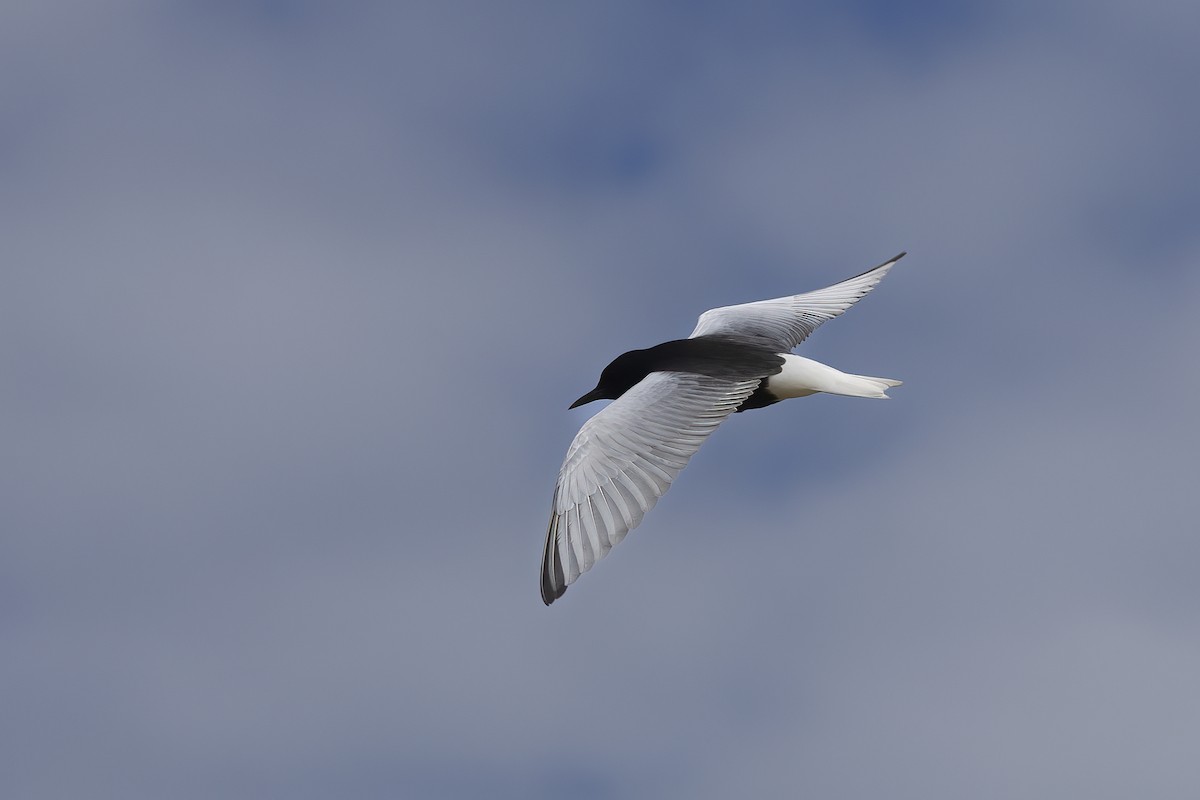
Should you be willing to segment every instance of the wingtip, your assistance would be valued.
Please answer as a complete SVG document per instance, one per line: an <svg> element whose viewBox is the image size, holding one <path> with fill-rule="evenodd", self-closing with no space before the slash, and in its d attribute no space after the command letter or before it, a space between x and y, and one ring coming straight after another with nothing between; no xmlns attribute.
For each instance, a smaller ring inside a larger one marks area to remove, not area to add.
<svg viewBox="0 0 1200 800"><path fill-rule="evenodd" d="M557 544L558 515L552 510L543 554L540 585L541 595L543 602L547 607L564 594L567 589L564 571ZM557 489L554 502L557 503Z"/></svg>
<svg viewBox="0 0 1200 800"><path fill-rule="evenodd" d="M543 571L541 582L541 597L544 605L549 606L565 594L567 587L560 582L554 580L555 576ZM556 576L561 578L561 572Z"/></svg>
<svg viewBox="0 0 1200 800"><path fill-rule="evenodd" d="M880 279L889 271L891 266L908 254L905 250L897 255L885 261L835 285L839 285L853 281L882 272Z"/></svg>

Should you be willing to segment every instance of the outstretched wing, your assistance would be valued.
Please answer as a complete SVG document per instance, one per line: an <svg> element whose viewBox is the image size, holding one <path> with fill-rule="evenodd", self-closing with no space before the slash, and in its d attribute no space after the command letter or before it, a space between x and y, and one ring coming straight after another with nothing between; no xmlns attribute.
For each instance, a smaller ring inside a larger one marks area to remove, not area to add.
<svg viewBox="0 0 1200 800"><path fill-rule="evenodd" d="M838 316L873 289L904 254L903 252L888 261L859 275L823 289L797 295L718 308L703 312L691 337L720 336L771 347L777 352L787 353L797 346L824 322Z"/></svg>
<svg viewBox="0 0 1200 800"><path fill-rule="evenodd" d="M608 553L631 530L636 527L715 428L758 388L760 377L717 377L681 372L653 372L587 421L572 441L558 477L543 558L540 593L547 606L565 592L567 587Z"/></svg>

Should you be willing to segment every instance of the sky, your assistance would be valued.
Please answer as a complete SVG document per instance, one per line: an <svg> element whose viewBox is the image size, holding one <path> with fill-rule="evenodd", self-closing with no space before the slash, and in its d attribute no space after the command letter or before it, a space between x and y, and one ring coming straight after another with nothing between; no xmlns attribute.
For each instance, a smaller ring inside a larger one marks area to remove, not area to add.
<svg viewBox="0 0 1200 800"><path fill-rule="evenodd" d="M1200 342L1200 104L1195 103L1200 6L1181 2L654 3L17 0L0 7L0 792L5 798L662 798L1194 798L1200 795L1200 551L1196 350ZM871 296L815 334L799 352L849 371L904 379L888 403L816 396L733 417L711 438L644 523L550 609L541 605L537 577L553 482L571 436L597 406L566 410L617 353L686 335L703 309L820 288L904 251L908 254Z"/></svg>

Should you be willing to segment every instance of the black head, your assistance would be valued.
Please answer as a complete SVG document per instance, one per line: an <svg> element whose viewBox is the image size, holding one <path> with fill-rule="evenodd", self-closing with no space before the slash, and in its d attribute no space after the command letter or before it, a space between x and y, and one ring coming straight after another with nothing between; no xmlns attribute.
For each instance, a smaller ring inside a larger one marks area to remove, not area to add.
<svg viewBox="0 0 1200 800"><path fill-rule="evenodd" d="M636 350L622 354L605 367L595 388L581 397L568 407L572 409L600 399L616 399L644 378L651 370L646 350Z"/></svg>

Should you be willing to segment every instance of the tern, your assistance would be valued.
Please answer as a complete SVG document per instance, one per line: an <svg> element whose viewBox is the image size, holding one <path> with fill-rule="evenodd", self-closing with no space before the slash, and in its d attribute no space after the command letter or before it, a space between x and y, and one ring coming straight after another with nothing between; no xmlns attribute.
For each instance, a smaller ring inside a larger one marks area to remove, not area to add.
<svg viewBox="0 0 1200 800"><path fill-rule="evenodd" d="M817 393L887 399L886 390L902 381L849 374L791 352L821 324L838 316L871 291L903 256L903 252L879 266L823 289L774 299L716 308L702 313L690 337L624 353L604 368L596 387L571 404L570 409L604 398L614 401L585 422L569 446L556 483L541 569L541 597L548 606L638 525L717 426L731 414Z"/></svg>

